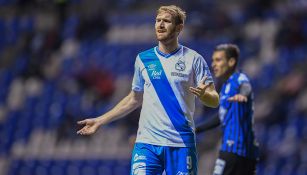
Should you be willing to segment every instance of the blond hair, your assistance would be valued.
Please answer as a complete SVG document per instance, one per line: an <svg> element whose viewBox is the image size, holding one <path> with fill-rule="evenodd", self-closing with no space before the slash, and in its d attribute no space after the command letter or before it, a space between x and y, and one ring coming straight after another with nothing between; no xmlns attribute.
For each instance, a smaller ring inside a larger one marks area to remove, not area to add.
<svg viewBox="0 0 307 175"><path fill-rule="evenodd" d="M161 13L166 12L172 15L172 16L175 20L175 23L178 24L184 24L184 22L186 18L186 12L179 7L174 5L170 5L168 6L161 6L157 11L157 15Z"/></svg>

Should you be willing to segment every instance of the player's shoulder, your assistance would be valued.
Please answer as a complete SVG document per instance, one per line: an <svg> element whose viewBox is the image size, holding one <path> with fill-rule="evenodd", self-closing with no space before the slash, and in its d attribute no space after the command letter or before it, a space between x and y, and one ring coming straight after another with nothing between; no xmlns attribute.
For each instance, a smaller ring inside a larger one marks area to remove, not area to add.
<svg viewBox="0 0 307 175"><path fill-rule="evenodd" d="M198 52L186 46L182 46L183 52L183 54L197 57L200 56L201 56Z"/></svg>
<svg viewBox="0 0 307 175"><path fill-rule="evenodd" d="M250 81L249 77L247 76L248 75L242 72L238 72L237 75L237 82L238 80L239 84L244 83L249 83Z"/></svg>
<svg viewBox="0 0 307 175"><path fill-rule="evenodd" d="M196 51L188 47L184 46L183 47L183 56L187 58L187 59L191 59L194 64L198 64L205 61L203 57Z"/></svg>
<svg viewBox="0 0 307 175"><path fill-rule="evenodd" d="M155 54L155 50L154 52L155 47L153 47L151 48L146 50L139 53L138 56L144 58L148 57L149 56L153 56L151 55Z"/></svg>

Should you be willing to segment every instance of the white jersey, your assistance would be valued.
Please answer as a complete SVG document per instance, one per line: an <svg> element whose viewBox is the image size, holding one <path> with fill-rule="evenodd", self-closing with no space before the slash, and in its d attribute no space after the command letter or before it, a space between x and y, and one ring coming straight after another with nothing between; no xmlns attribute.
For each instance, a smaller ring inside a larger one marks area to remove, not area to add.
<svg viewBox="0 0 307 175"><path fill-rule="evenodd" d="M188 147L195 146L194 122L193 118L195 107L195 96L189 91L189 87L195 87L199 85L204 76L208 77L205 83L213 82L212 77L207 64L202 56L195 51L181 45L177 50L170 54L163 54L155 47L139 54L136 59L135 66L135 70L132 85L132 90L137 91L143 91L143 103L139 123L136 142L163 146L184 147Z"/></svg>

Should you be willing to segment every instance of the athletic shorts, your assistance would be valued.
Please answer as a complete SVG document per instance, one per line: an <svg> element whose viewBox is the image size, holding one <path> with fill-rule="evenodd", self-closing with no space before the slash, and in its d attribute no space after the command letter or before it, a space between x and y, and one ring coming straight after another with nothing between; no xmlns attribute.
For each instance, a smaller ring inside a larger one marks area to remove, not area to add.
<svg viewBox="0 0 307 175"><path fill-rule="evenodd" d="M197 153L195 147L178 147L160 146L148 144L140 143L135 143L134 149L132 153L131 164L131 175L162 175L163 171L167 175L197 175Z"/></svg>
<svg viewBox="0 0 307 175"><path fill-rule="evenodd" d="M256 175L256 167L257 161L253 159L250 159L231 153L220 151L219 156L219 157L216 161L214 169L213 175Z"/></svg>

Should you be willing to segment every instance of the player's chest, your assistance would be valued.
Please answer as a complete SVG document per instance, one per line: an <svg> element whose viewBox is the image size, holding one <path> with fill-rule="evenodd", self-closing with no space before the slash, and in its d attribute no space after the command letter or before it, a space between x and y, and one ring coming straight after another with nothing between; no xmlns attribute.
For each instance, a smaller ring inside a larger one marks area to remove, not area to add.
<svg viewBox="0 0 307 175"><path fill-rule="evenodd" d="M236 83L232 82L229 82L225 83L222 87L220 94L220 105L226 108L229 107L230 103L228 100L228 98L233 96L238 93L239 93L239 85Z"/></svg>
<svg viewBox="0 0 307 175"><path fill-rule="evenodd" d="M170 82L179 83L189 82L191 79L193 75L193 71L192 64L188 61L181 59L160 59L158 60L154 60L147 62L147 65L145 65L145 69L143 69L142 74L143 77L146 82L157 81L166 81Z"/></svg>

